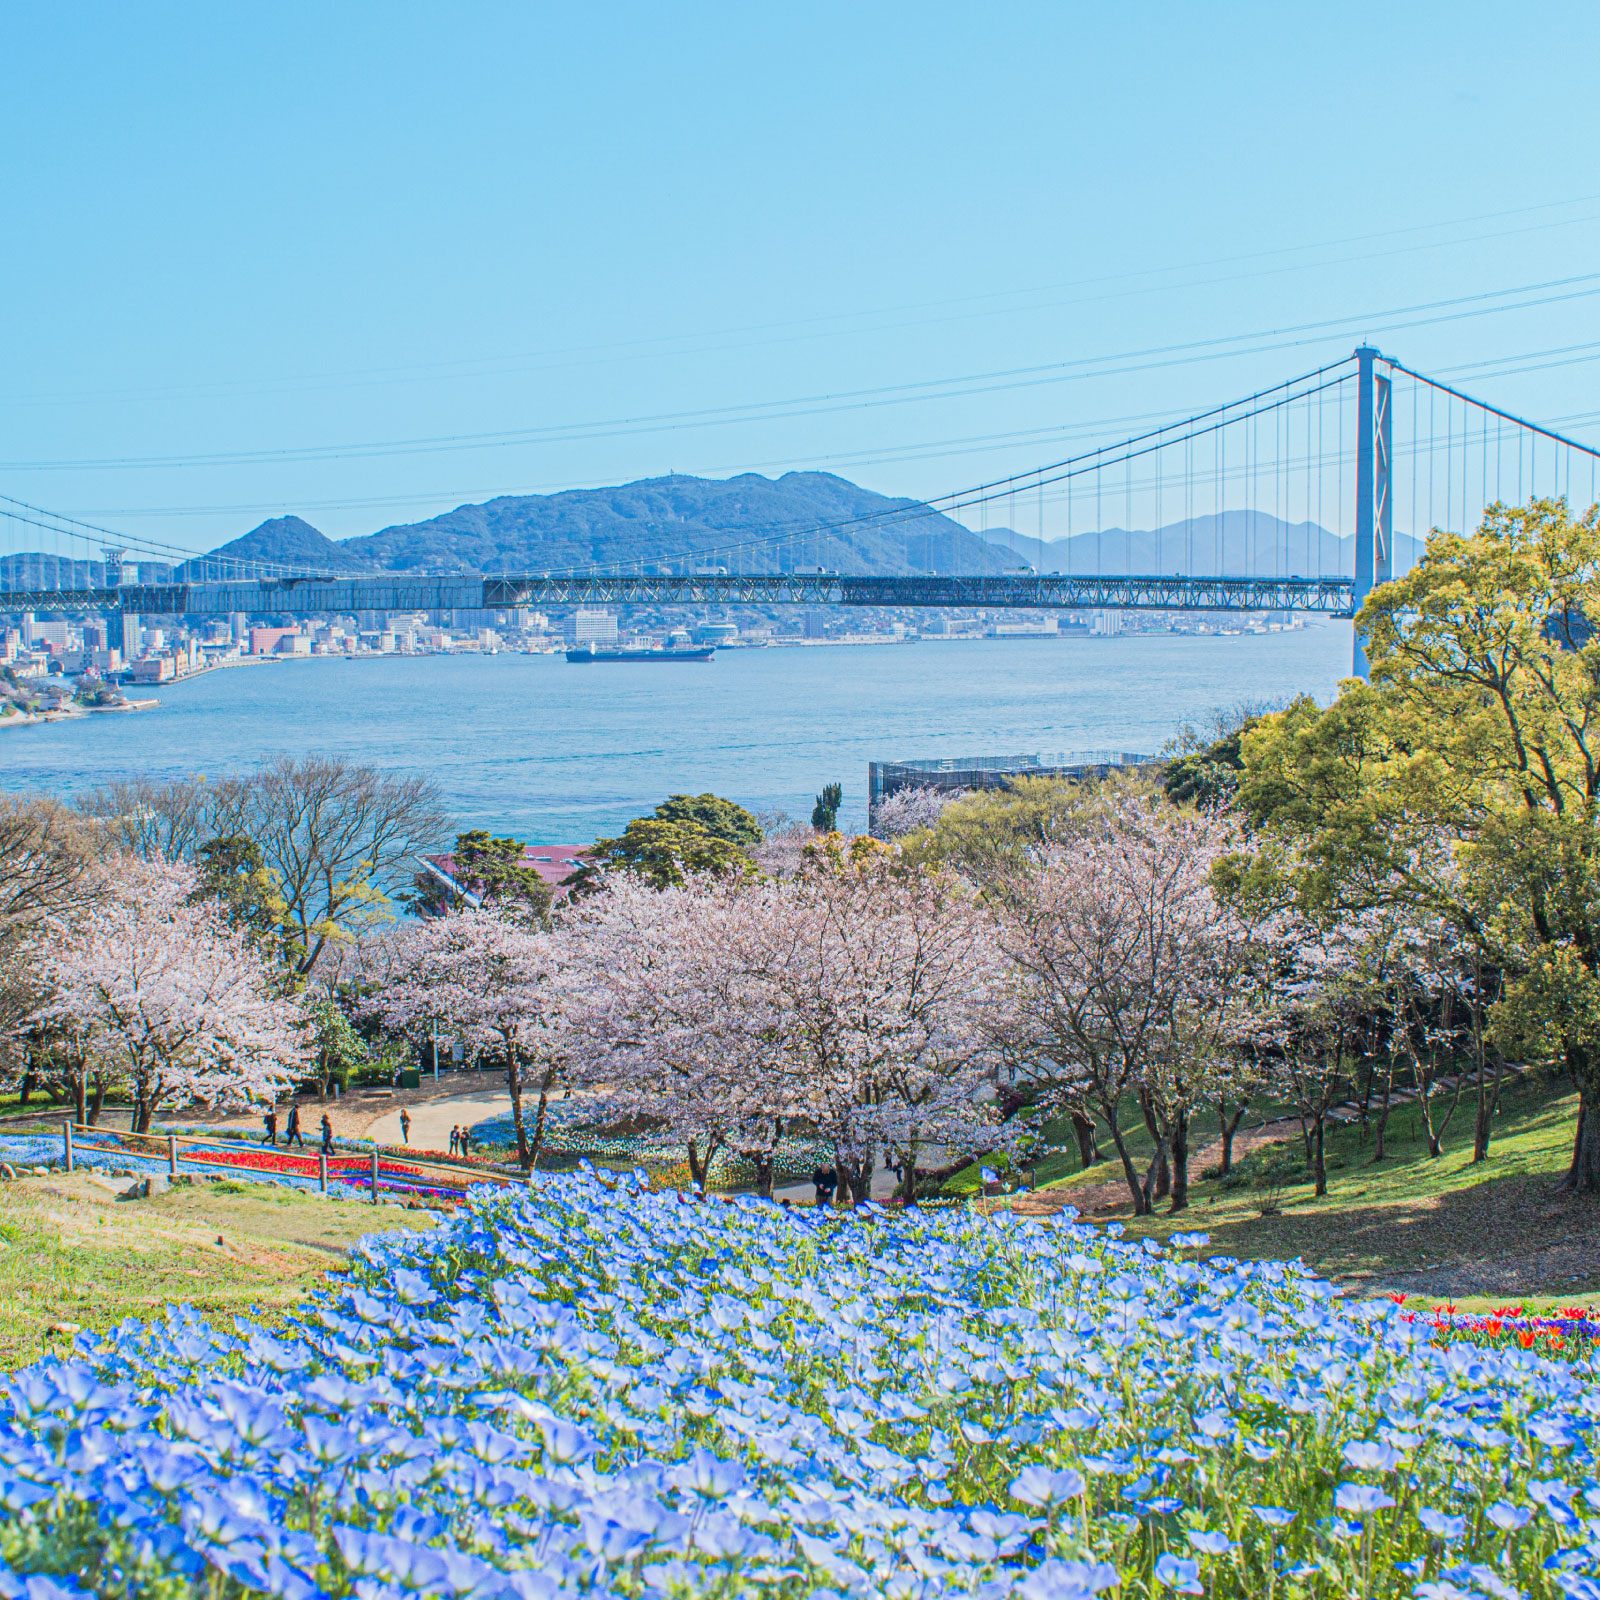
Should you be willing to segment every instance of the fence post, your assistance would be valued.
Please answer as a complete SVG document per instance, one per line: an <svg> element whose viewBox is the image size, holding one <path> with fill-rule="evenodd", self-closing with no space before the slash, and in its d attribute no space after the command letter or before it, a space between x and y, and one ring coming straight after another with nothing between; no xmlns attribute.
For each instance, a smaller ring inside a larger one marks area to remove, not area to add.
<svg viewBox="0 0 1600 1600"><path fill-rule="evenodd" d="M176 1135L169 1132L168 1140L169 1175L174 1177L178 1175L178 1160Z"/></svg>
<svg viewBox="0 0 1600 1600"><path fill-rule="evenodd" d="M71 1173L75 1170L73 1136L71 1120L67 1119L63 1124L64 1154L65 1171Z"/></svg>
<svg viewBox="0 0 1600 1600"><path fill-rule="evenodd" d="M326 1196L328 1189L328 1169L326 1153L319 1152L319 1183L321 1193Z"/></svg>
<svg viewBox="0 0 1600 1600"><path fill-rule="evenodd" d="M371 1203L376 1206L379 1202L379 1154L374 1148L371 1159Z"/></svg>

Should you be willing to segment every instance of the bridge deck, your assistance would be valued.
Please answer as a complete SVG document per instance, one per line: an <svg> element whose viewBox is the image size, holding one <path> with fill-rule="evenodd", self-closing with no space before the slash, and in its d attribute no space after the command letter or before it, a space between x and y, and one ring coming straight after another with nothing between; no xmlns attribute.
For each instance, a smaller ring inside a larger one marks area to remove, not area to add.
<svg viewBox="0 0 1600 1600"><path fill-rule="evenodd" d="M822 572L748 575L651 576L634 574L565 576L511 575L308 577L108 588L0 588L0 605L9 610L59 611L118 610L142 615L201 616L421 611L566 604L709 604L1190 611L1302 611L1346 618L1353 614L1353 579L1340 576L1274 578L1228 577L1008 575L865 577Z"/></svg>

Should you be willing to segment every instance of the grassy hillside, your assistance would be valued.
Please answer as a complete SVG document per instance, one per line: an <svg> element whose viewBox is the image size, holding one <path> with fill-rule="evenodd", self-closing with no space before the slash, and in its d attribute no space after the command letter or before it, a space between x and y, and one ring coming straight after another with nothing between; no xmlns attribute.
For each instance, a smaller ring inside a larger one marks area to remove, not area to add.
<svg viewBox="0 0 1600 1600"><path fill-rule="evenodd" d="M1465 1304L1533 1296L1582 1299L1600 1292L1600 1255L1591 1244L1600 1221L1600 1201L1556 1195L1555 1188L1570 1159L1576 1100L1572 1094L1532 1080L1507 1087L1486 1163L1472 1164L1470 1107L1463 1103L1448 1132L1442 1157L1429 1158L1416 1109L1402 1108L1390 1118L1387 1160L1374 1164L1371 1139L1357 1127L1334 1129L1328 1139L1329 1193L1316 1199L1300 1155L1298 1136L1251 1152L1228 1184L1196 1168L1189 1211L1137 1219L1127 1214L1126 1197L1107 1188L1120 1174L1106 1165L1059 1179L1039 1195L1038 1202L1080 1204L1094 1221L1122 1215L1130 1235L1159 1237L1194 1229L1210 1234L1209 1250L1246 1258L1296 1258L1352 1288L1406 1292L1429 1302L1453 1299Z"/></svg>
<svg viewBox="0 0 1600 1600"><path fill-rule="evenodd" d="M71 1332L51 1332L53 1326L108 1331L126 1318L158 1318L167 1304L188 1303L227 1326L236 1314L270 1322L304 1301L329 1271L341 1267L350 1244L367 1233L426 1225L415 1213L395 1206L326 1201L281 1186L220 1182L183 1187L143 1200L119 1200L85 1176L58 1174L12 1181L0 1189L0 1368L16 1367L71 1342Z"/></svg>

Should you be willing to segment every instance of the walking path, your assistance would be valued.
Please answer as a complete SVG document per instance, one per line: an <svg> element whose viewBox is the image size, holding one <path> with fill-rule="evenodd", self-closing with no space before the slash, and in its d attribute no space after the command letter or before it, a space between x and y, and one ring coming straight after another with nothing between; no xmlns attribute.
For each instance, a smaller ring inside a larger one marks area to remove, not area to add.
<svg viewBox="0 0 1600 1600"><path fill-rule="evenodd" d="M407 1107L411 1120L409 1145L419 1150L448 1151L451 1128L462 1125L469 1127L486 1120L511 1114L511 1098L506 1090L486 1088L463 1094L422 1101ZM399 1107L384 1112L366 1126L363 1136L381 1143L398 1146L404 1144Z"/></svg>

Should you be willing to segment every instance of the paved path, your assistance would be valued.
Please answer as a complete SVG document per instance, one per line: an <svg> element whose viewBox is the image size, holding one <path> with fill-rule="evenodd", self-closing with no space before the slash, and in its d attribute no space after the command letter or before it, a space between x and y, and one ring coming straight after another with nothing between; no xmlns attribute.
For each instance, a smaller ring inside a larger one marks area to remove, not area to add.
<svg viewBox="0 0 1600 1600"><path fill-rule="evenodd" d="M511 1100L507 1090L486 1088L474 1092L425 1101L408 1107L411 1119L410 1144L415 1149L448 1153L450 1129L463 1124L469 1127L492 1118L511 1115ZM403 1145L399 1108L384 1113L368 1125L364 1135L381 1143Z"/></svg>

